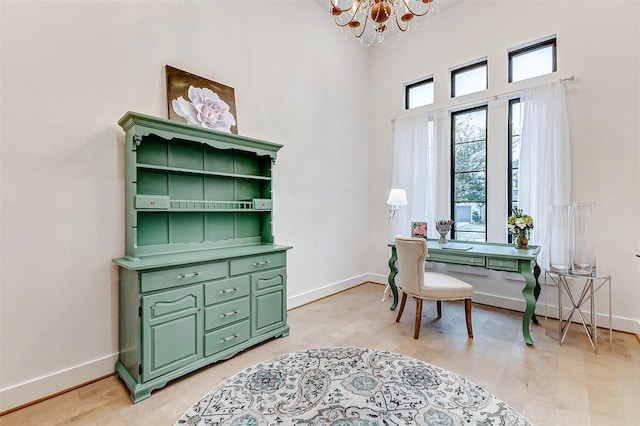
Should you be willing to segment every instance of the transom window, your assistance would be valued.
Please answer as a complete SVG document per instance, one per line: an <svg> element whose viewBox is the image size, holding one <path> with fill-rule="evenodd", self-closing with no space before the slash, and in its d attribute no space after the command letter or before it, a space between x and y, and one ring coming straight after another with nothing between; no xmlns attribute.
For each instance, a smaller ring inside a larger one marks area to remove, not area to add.
<svg viewBox="0 0 640 426"><path fill-rule="evenodd" d="M557 70L556 38L555 37L548 40L532 44L521 48L517 48L509 51L509 82L515 82L551 73Z"/></svg>
<svg viewBox="0 0 640 426"><path fill-rule="evenodd" d="M487 148L487 105L452 113L451 117L452 129L452 197L451 204L454 222L452 238L470 241L486 241L486 228Z"/></svg>
<svg viewBox="0 0 640 426"><path fill-rule="evenodd" d="M456 69L451 71L451 97L456 97L477 92L488 89L488 64L486 60L485 61L479 62Z"/></svg>
<svg viewBox="0 0 640 426"><path fill-rule="evenodd" d="M433 77L431 77L412 83L405 84L405 108L406 110L434 103L434 84Z"/></svg>

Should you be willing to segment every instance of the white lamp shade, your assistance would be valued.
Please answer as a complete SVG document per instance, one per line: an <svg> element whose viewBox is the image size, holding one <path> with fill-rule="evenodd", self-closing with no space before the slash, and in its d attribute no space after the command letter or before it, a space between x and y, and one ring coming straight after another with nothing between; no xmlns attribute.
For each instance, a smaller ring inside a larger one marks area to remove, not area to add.
<svg viewBox="0 0 640 426"><path fill-rule="evenodd" d="M387 204L396 206L403 205L407 205L407 199L406 194L404 189L391 189L387 202Z"/></svg>

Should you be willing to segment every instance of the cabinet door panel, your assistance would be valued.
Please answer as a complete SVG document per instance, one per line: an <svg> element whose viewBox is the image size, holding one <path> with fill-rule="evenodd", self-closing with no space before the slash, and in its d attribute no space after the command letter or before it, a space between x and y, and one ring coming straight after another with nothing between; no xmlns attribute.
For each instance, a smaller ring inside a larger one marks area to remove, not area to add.
<svg viewBox="0 0 640 426"><path fill-rule="evenodd" d="M277 269L275 270L270 270L258 273L252 274L251 279L254 292L257 292L277 286L282 286L286 279L286 269Z"/></svg>
<svg viewBox="0 0 640 426"><path fill-rule="evenodd" d="M201 285L164 292L142 298L143 316L143 368L142 377L144 381L155 378L196 360L203 356L203 346L202 337L203 331L202 304L203 294Z"/></svg>
<svg viewBox="0 0 640 426"><path fill-rule="evenodd" d="M272 291L254 295L252 310L252 337L262 334L275 329L285 324L286 318L285 293L283 287L279 287Z"/></svg>

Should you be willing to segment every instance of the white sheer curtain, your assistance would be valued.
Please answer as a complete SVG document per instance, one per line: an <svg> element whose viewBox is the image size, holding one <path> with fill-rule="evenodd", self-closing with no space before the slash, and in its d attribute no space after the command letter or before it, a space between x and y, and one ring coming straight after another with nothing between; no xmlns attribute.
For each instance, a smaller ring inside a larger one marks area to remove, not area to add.
<svg viewBox="0 0 640 426"><path fill-rule="evenodd" d="M436 140L437 130L437 113L433 112L398 118L394 121L392 187L406 190L408 205L400 207L391 223L391 238L398 234L406 236L410 236L410 222L427 221L428 236L435 238L436 234L433 224L436 216L437 164Z"/></svg>
<svg viewBox="0 0 640 426"><path fill-rule="evenodd" d="M530 239L531 243L542 247L538 262L542 269L549 267L548 234L548 219L550 206L570 204L571 197L571 172L570 133L566 97L563 85L560 81L523 90L521 101L522 127L519 172L519 188L518 207L534 218L534 229Z"/></svg>

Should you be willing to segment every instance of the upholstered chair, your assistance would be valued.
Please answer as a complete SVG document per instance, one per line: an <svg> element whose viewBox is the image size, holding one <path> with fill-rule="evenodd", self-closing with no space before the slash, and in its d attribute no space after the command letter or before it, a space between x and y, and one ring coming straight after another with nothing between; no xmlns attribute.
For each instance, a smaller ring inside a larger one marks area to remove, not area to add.
<svg viewBox="0 0 640 426"><path fill-rule="evenodd" d="M422 299L437 301L437 310L438 318L441 318L441 300L465 300L465 312L468 337L473 338L471 314L473 286L455 277L439 272L424 272L424 264L428 251L426 239L422 238L412 238L396 236L396 247L397 257L396 266L398 270L396 282L402 291L402 298L396 322L400 321L408 295L416 297L416 312L414 334L414 339L418 339L420 328L422 312Z"/></svg>

